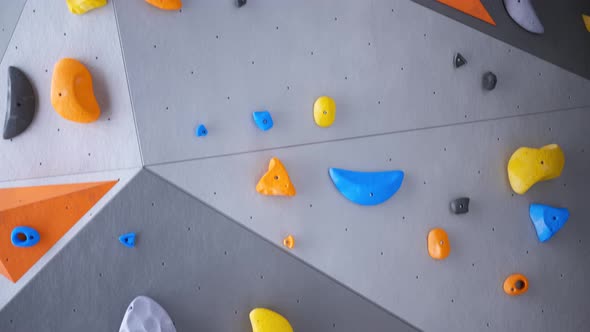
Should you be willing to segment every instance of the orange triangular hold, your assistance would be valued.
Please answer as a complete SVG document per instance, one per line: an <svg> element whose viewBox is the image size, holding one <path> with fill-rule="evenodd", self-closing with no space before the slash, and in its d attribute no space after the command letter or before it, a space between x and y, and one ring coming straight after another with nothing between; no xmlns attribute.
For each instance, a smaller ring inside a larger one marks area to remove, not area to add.
<svg viewBox="0 0 590 332"><path fill-rule="evenodd" d="M0 240L0 273L13 282L17 281L92 207L119 181L69 184L0 189ZM15 247L10 240L12 230L18 226L27 226L39 231L40 241L32 247Z"/></svg>
<svg viewBox="0 0 590 332"><path fill-rule="evenodd" d="M481 0L436 0L439 2L456 9L462 12L495 26L496 24L490 15L481 2Z"/></svg>
<svg viewBox="0 0 590 332"><path fill-rule="evenodd" d="M281 196L295 196L296 192L295 188L290 179L287 171L284 166L278 158L273 157L269 163L268 170L261 178L256 187L256 191L264 195Z"/></svg>

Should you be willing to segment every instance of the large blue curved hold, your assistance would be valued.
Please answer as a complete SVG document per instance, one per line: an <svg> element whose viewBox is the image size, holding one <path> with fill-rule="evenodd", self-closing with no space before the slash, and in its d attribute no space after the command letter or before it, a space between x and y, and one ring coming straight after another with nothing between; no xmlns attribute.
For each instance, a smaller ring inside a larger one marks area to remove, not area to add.
<svg viewBox="0 0 590 332"><path fill-rule="evenodd" d="M569 218L569 211L565 208L557 208L546 205L538 204L531 204L529 210L529 214L535 228L538 237L541 242L544 242L550 239L554 234L560 230Z"/></svg>
<svg viewBox="0 0 590 332"><path fill-rule="evenodd" d="M253 119L258 127L260 129L263 131L267 131L273 127L273 120L270 114L270 112L266 111L258 111L252 113L253 117Z"/></svg>
<svg viewBox="0 0 590 332"><path fill-rule="evenodd" d="M354 202L361 205L376 205L382 203L387 200L397 192L401 186L404 176L404 172L399 170L378 172L360 172L334 168L329 168L330 177L337 188L345 197Z"/></svg>
<svg viewBox="0 0 590 332"><path fill-rule="evenodd" d="M11 233L11 241L14 246L19 247L30 247L36 245L40 239L40 235L37 230L31 227L25 226L18 226L13 229Z"/></svg>

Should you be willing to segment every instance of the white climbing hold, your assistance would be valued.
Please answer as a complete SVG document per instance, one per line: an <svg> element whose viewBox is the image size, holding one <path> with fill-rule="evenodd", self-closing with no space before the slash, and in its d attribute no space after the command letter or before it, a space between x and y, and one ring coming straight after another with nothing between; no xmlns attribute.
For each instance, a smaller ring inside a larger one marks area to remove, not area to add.
<svg viewBox="0 0 590 332"><path fill-rule="evenodd" d="M176 332L175 327L170 317L164 309L156 302L150 298L145 296L137 296L128 307L123 319L119 332Z"/></svg>

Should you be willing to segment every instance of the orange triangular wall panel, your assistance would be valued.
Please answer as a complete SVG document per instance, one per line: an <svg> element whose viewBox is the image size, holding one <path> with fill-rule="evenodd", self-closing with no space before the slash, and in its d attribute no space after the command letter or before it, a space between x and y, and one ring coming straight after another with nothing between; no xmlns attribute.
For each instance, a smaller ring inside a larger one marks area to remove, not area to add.
<svg viewBox="0 0 590 332"><path fill-rule="evenodd" d="M479 19L492 25L497 25L481 2L481 0L436 0L439 2L456 9L462 12L472 16Z"/></svg>
<svg viewBox="0 0 590 332"><path fill-rule="evenodd" d="M0 189L0 273L15 283L91 208L118 182L116 181L56 185ZM18 247L13 245L11 241L11 231L18 226L27 226L39 231L40 241L32 247Z"/></svg>

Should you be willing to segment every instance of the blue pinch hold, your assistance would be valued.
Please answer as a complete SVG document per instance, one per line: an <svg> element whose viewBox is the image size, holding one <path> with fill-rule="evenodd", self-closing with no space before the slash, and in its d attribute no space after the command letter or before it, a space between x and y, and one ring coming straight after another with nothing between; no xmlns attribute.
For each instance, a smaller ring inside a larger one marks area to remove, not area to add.
<svg viewBox="0 0 590 332"><path fill-rule="evenodd" d="M542 242L549 240L552 236L562 228L569 218L569 211L565 208L558 208L540 204L531 204L529 210L529 214L536 231L539 240Z"/></svg>
<svg viewBox="0 0 590 332"><path fill-rule="evenodd" d="M252 113L253 118L255 122L259 129L263 131L267 131L273 127L273 120L271 115L269 111L257 111Z"/></svg>
<svg viewBox="0 0 590 332"><path fill-rule="evenodd" d="M129 232L131 233L122 234L124 235L119 236L119 241L124 245L127 247L131 248L135 247L135 243L136 235L134 232Z"/></svg>
<svg viewBox="0 0 590 332"><path fill-rule="evenodd" d="M11 241L14 246L19 247L30 247L36 245L40 239L40 235L38 231L31 227L25 226L18 226L13 229L11 233Z"/></svg>
<svg viewBox="0 0 590 332"><path fill-rule="evenodd" d="M195 131L195 135L198 137L202 137L207 136L208 132L208 131L204 125L202 124L200 124Z"/></svg>
<svg viewBox="0 0 590 332"><path fill-rule="evenodd" d="M376 205L386 201L398 191L402 184L404 176L404 172L399 170L376 172L363 172L353 171L335 168L330 168L329 173L333 182L342 195L353 202L362 205Z"/></svg>

